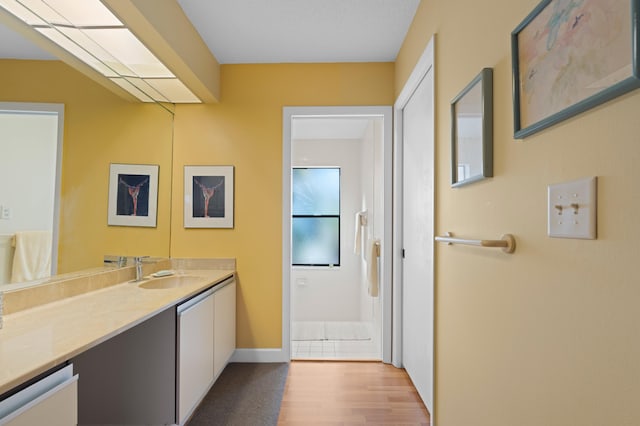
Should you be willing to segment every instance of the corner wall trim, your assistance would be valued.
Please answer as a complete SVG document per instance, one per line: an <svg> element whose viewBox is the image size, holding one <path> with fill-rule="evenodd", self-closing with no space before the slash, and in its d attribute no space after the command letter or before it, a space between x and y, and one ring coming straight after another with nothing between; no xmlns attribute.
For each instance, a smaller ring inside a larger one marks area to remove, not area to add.
<svg viewBox="0 0 640 426"><path fill-rule="evenodd" d="M236 349L229 362L244 363L272 363L289 362L289 357L284 355L282 348L254 349L249 349L239 348L241 349Z"/></svg>

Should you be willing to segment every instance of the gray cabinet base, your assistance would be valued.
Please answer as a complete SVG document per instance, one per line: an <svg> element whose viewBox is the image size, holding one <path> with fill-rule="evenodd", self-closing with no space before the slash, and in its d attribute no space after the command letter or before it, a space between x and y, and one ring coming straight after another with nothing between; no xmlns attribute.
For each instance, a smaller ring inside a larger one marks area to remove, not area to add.
<svg viewBox="0 0 640 426"><path fill-rule="evenodd" d="M72 360L75 372L79 374L78 391L78 423L82 425L103 424L132 425L138 424L158 425L175 423L175 361L176 329L175 308L171 308L81 354Z"/></svg>

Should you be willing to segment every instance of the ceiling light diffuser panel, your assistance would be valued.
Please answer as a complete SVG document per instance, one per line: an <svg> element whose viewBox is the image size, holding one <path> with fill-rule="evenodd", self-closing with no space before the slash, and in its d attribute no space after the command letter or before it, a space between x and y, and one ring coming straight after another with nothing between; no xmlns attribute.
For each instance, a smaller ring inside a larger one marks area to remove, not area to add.
<svg viewBox="0 0 640 426"><path fill-rule="evenodd" d="M202 102L99 0L0 0L0 6L24 22L56 44L143 102L197 103Z"/></svg>

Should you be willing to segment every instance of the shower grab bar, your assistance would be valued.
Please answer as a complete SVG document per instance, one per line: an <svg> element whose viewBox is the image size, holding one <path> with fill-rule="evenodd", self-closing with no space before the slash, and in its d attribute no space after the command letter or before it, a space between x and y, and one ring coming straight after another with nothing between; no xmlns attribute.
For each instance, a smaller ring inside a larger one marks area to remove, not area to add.
<svg viewBox="0 0 640 426"><path fill-rule="evenodd" d="M516 246L515 237L511 234L503 234L500 240L493 240L471 239L453 237L453 233L447 232L445 236L436 236L434 241L446 243L449 245L454 244L459 244L493 248L501 248L506 253L514 253Z"/></svg>

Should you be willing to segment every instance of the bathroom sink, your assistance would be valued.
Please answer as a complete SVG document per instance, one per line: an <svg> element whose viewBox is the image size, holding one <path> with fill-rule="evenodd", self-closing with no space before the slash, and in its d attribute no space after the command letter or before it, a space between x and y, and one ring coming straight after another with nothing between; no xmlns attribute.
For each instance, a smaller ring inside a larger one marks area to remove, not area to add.
<svg viewBox="0 0 640 426"><path fill-rule="evenodd" d="M157 278L152 278L139 284L139 287L145 289L167 289L179 287L193 284L197 282L201 282L204 278L197 276L173 275L174 276L169 276Z"/></svg>

